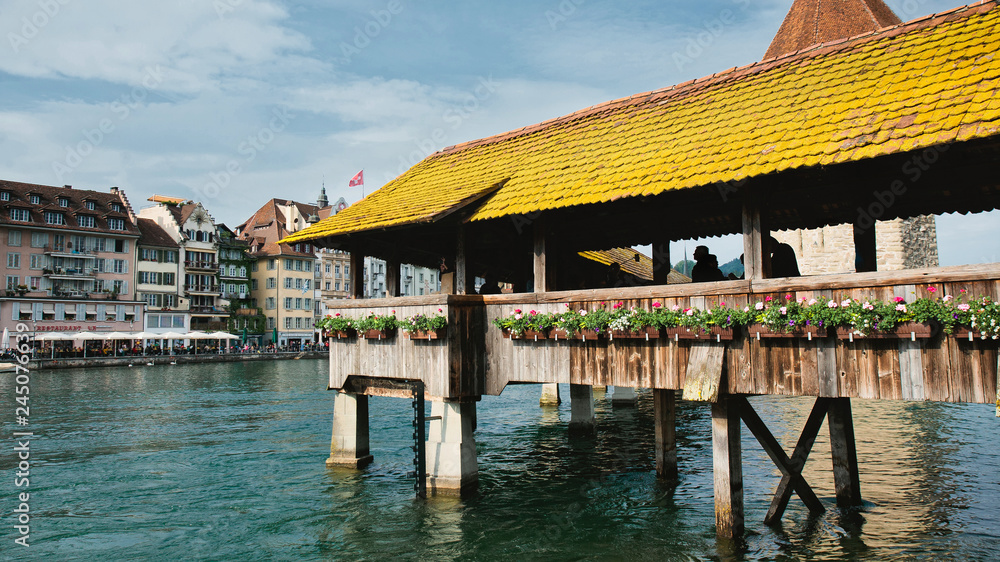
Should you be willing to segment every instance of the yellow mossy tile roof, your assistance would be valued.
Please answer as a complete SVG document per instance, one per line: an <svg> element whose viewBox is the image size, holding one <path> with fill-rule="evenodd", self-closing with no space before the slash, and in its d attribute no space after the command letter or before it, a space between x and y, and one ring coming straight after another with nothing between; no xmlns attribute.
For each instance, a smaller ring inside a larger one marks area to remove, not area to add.
<svg viewBox="0 0 1000 562"><path fill-rule="evenodd" d="M666 89L616 100L538 125L449 148L433 154L361 202L288 238L289 242L435 220L453 210L476 201L470 220L483 220L701 186L804 167L840 163L922 148L950 140L960 141L996 135L1000 39L1000 11L995 0L911 22L852 39L831 43Z"/></svg>

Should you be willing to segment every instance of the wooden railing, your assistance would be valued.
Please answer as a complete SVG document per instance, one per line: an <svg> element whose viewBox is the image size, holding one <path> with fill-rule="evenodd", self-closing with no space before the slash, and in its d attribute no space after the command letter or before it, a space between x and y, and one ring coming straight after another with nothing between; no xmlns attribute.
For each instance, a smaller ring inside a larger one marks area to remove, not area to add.
<svg viewBox="0 0 1000 562"><path fill-rule="evenodd" d="M768 296L799 299L823 296L859 299L928 296L928 286L934 286L938 295L958 295L963 288L970 295L1000 298L1000 263L969 266L811 277L483 296L442 295L338 302L329 312L356 318L371 311L384 314L394 311L398 318L443 309L449 318L448 336L441 342L413 342L400 333L388 340L335 340L331 345L331 388L340 388L349 374L424 380L431 395L450 397L500 393L507 384L552 382L674 389L684 388L693 350L700 346L725 346L723 391L733 394L770 394L991 403L997 396L998 346L994 341L971 340L938 333L927 339L838 339L835 335L819 338L756 339L745 330L736 330L732 342L674 340L663 337L650 340L624 339L589 341L531 341L506 339L490 322L516 308L550 312L565 310L567 303L574 309L593 309L602 303L623 302L625 306L647 308L654 305L708 308L721 301L732 307L748 306Z"/></svg>

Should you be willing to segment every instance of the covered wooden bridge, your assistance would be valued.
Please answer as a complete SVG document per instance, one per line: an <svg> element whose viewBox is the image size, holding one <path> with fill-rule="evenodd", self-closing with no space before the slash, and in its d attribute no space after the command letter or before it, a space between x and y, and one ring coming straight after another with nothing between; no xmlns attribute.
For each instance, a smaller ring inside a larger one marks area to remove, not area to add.
<svg viewBox="0 0 1000 562"><path fill-rule="evenodd" d="M1000 264L874 272L875 220L950 212L979 212L1000 208L1000 12L995 1L984 3L816 46L665 89L613 101L554 120L436 152L358 204L284 240L289 243L306 241L350 251L355 273L368 255L388 261L390 294L399 294L399 263L436 267L443 262L454 272L453 294L344 301L335 311L353 318L373 311L403 317L442 310L448 319L447 336L438 340L344 338L331 340L330 389L337 389L331 462L359 466L368 460L367 395L393 394L392 385L372 382L421 380L434 407L427 452L429 486L436 491L465 489L476 484L475 403L482 394L500 394L511 383L570 383L574 423L593 423L591 384L653 388L656 411L657 471L666 478L676 473L673 415L677 389L712 403L717 533L733 537L743 530L740 422L745 422L783 473L768 520L778 519L793 490L815 511L824 508L799 473L825 416L830 429L837 502L842 508L858 504L861 498L850 398L992 402L997 399L998 342L938 333L922 338L760 338L746 329L736 329L731 338L680 339L510 340L490 322L514 310L598 309L604 302L622 301L626 307L750 306L768 297L884 299L966 294L1000 298ZM854 224L857 273L772 279L766 242L770 231L835 225ZM746 279L710 283L669 284L669 241L737 233L744 235ZM653 283L639 286L580 289L577 252L643 245L653 245ZM816 396L816 404L792 453L786 453L751 409L747 395ZM473 278L486 274L515 286L515 294L474 295ZM354 275L353 294L362 299L361 275Z"/></svg>

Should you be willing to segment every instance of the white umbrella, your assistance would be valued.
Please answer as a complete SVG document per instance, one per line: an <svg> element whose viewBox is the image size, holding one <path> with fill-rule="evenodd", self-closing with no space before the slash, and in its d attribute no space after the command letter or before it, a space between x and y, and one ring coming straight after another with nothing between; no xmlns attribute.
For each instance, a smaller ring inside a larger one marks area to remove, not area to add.
<svg viewBox="0 0 1000 562"><path fill-rule="evenodd" d="M2 338L0 338L0 348L5 349L9 348L9 332L8 328L4 328L2 334Z"/></svg>
<svg viewBox="0 0 1000 562"><path fill-rule="evenodd" d="M212 337L208 334L204 332L200 331L190 331L186 337L192 339L218 339Z"/></svg>
<svg viewBox="0 0 1000 562"><path fill-rule="evenodd" d="M164 333L156 334L151 334L150 337L162 339L185 339L189 335L177 332L169 331Z"/></svg>
<svg viewBox="0 0 1000 562"><path fill-rule="evenodd" d="M240 339L240 337L226 332L216 331L218 332L212 332L206 335L214 339L224 339L229 340L236 339Z"/></svg>

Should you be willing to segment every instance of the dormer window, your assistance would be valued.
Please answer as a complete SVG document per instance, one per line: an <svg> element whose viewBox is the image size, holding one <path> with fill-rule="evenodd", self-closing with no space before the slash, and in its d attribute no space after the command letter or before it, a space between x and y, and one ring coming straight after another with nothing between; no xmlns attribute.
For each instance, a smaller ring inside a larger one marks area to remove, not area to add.
<svg viewBox="0 0 1000 562"><path fill-rule="evenodd" d="M96 203L93 201L86 201L85 203L86 209L91 210L95 210L96 208Z"/></svg>
<svg viewBox="0 0 1000 562"><path fill-rule="evenodd" d="M44 215L46 224L58 225L62 225L66 224L65 219L65 214L58 212L46 211Z"/></svg>
<svg viewBox="0 0 1000 562"><path fill-rule="evenodd" d="M29 203L34 204L40 204L40 197L37 195L32 194L28 196L28 199Z"/></svg>
<svg viewBox="0 0 1000 562"><path fill-rule="evenodd" d="M27 209L11 208L9 216L12 221L19 221L26 222L30 221L30 214Z"/></svg>
<svg viewBox="0 0 1000 562"><path fill-rule="evenodd" d="M111 230L123 231L125 228L124 220L119 218L108 218L108 228Z"/></svg>
<svg viewBox="0 0 1000 562"><path fill-rule="evenodd" d="M0 191L0 201L9 201L10 199L10 192L6 191Z"/></svg>
<svg viewBox="0 0 1000 562"><path fill-rule="evenodd" d="M68 207L69 205L69 199L61 197L60 197L58 201L59 201L59 206L62 207Z"/></svg>
<svg viewBox="0 0 1000 562"><path fill-rule="evenodd" d="M79 215L77 218L79 226L84 227L92 227L90 228L96 227L95 217L88 215Z"/></svg>
<svg viewBox="0 0 1000 562"><path fill-rule="evenodd" d="M112 206L112 210L116 212L122 212L122 207L121 205L117 203L113 203Z"/></svg>

